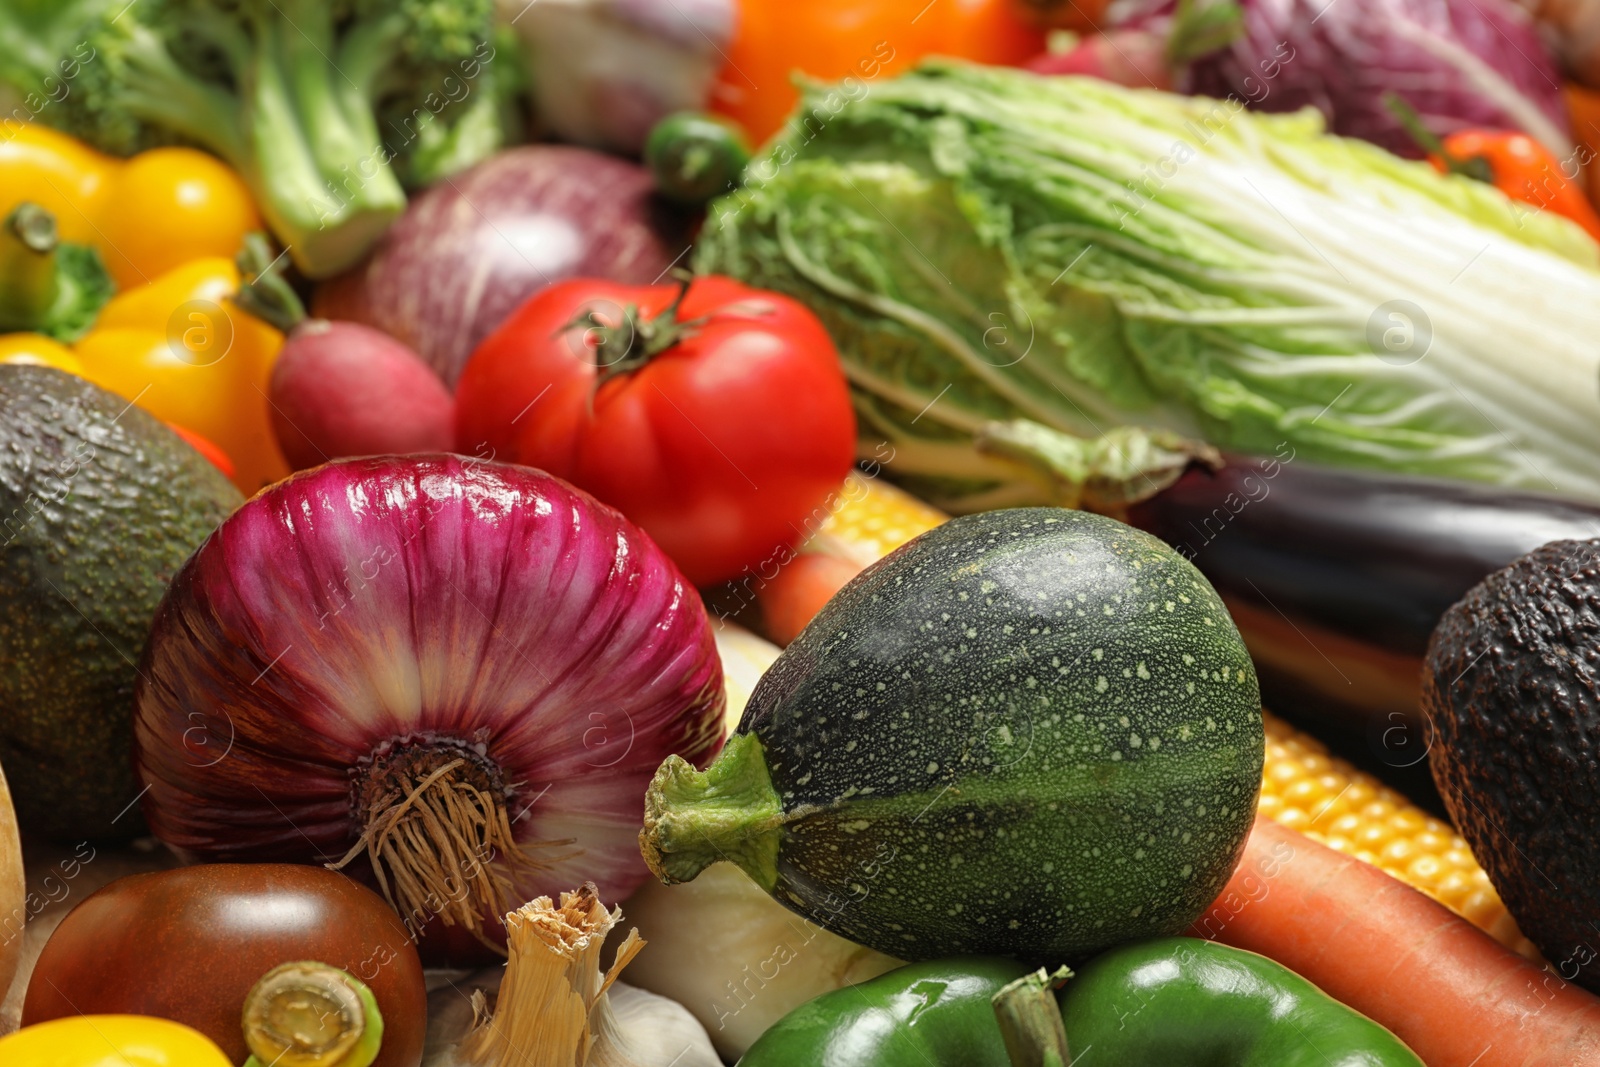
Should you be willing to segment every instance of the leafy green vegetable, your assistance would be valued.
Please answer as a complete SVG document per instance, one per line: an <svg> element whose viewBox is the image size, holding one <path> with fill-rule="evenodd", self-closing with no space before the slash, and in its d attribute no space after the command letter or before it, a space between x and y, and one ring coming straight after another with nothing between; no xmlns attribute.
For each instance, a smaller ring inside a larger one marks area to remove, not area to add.
<svg viewBox="0 0 1600 1067"><path fill-rule="evenodd" d="M834 332L855 389L863 441L895 445L894 469L957 510L1057 500L1050 432L1094 436L1120 424L1146 423L1240 451L1271 451L1284 442L1320 461L1498 482L1600 497L1600 249L1574 225L1470 180L1446 176L1362 142L1326 135L1318 114L1247 114L1238 103L1131 90L1099 82L934 60L851 101L821 85L808 88L797 120L748 168L745 188L713 203L695 265L801 297Z"/></svg>
<svg viewBox="0 0 1600 1067"><path fill-rule="evenodd" d="M307 275L323 277L356 263L406 204L395 170L423 146L431 156L422 173L437 173L441 154L459 167L461 148L440 134L469 118L482 123L473 87L492 59L492 0L147 0L110 6L78 1L86 20L69 32L59 17L35 35L28 28L44 21L10 18L0 40L16 49L0 74L26 92L58 66L64 42L74 42L79 63L66 90L37 116L120 155L174 141L201 144L226 159L246 179L272 229ZM479 154L494 150L499 141L477 128L459 142Z"/></svg>

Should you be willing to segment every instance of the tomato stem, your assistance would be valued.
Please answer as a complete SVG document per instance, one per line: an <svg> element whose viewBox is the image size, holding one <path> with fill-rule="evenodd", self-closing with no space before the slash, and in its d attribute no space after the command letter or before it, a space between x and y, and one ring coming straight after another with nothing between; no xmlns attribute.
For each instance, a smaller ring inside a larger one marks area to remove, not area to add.
<svg viewBox="0 0 1600 1067"><path fill-rule="evenodd" d="M1394 91L1386 91L1383 96L1383 102L1421 149L1439 159L1448 173L1460 175L1489 184L1495 184L1495 176L1488 160L1481 156L1463 158L1452 153L1438 136L1428 129L1415 109Z"/></svg>
<svg viewBox="0 0 1600 1067"><path fill-rule="evenodd" d="M574 324L584 326L595 335L594 354L597 371L595 383L596 389L610 378L637 370L690 335L705 319L679 321L678 314L693 282L693 275L686 271L675 271L674 276L681 286L670 304L654 317L643 317L638 306L630 303L624 307L621 322L614 326L606 325L594 309L586 311Z"/></svg>
<svg viewBox="0 0 1600 1067"><path fill-rule="evenodd" d="M296 961L273 968L254 985L245 999L243 1021L245 1040L253 1055L249 1064L277 1065L281 1067L370 1067L382 1043L384 1025L374 997L369 988L344 971L318 961Z"/></svg>

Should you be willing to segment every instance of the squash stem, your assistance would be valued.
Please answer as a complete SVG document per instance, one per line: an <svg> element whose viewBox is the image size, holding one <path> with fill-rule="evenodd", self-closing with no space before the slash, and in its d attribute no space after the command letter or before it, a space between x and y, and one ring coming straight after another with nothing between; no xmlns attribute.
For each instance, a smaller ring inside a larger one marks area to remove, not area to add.
<svg viewBox="0 0 1600 1067"><path fill-rule="evenodd" d="M734 734L716 760L702 773L678 756L669 757L658 770L647 791L644 826L640 834L641 851L650 869L665 884L690 881L710 864L725 860L735 863L768 892L774 887L780 830L784 820L782 802L772 784L760 742L753 734Z"/></svg>
<svg viewBox="0 0 1600 1067"><path fill-rule="evenodd" d="M1072 977L1073 973L1065 966L1052 975L1043 969L1012 982L993 997L993 1006L1012 1067L1066 1067L1072 1060L1062 1018L1053 990Z"/></svg>

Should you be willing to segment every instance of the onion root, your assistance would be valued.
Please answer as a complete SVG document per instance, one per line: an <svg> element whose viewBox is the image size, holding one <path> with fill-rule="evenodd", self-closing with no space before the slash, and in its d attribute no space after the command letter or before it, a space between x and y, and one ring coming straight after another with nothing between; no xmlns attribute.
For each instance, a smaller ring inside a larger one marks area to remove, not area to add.
<svg viewBox="0 0 1600 1067"><path fill-rule="evenodd" d="M517 842L511 827L506 803L510 790L501 785L497 768L464 746L420 744L396 746L372 758L358 784L354 800L364 829L360 838L342 859L327 866L338 871L365 853L383 894L417 936L430 917L437 915L445 925L461 925L478 940L502 953L500 946L485 933L484 915L504 915L512 906L512 873L543 867L528 849L571 842Z"/></svg>

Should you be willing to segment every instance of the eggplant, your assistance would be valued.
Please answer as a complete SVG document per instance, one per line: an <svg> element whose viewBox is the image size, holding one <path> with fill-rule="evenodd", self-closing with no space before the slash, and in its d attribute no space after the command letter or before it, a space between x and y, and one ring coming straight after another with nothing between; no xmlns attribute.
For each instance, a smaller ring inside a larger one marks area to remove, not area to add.
<svg viewBox="0 0 1600 1067"><path fill-rule="evenodd" d="M1220 469L1192 468L1161 493L1128 508L1124 520L1165 540L1193 562L1221 594L1255 660L1264 706L1314 730L1340 754L1375 772L1436 811L1441 810L1423 761L1432 739L1421 705L1423 660L1430 634L1445 612L1483 578L1551 540L1600 537L1600 507L1546 494L1437 479L1321 467L1295 459L1292 448L1274 459L1226 455Z"/></svg>

